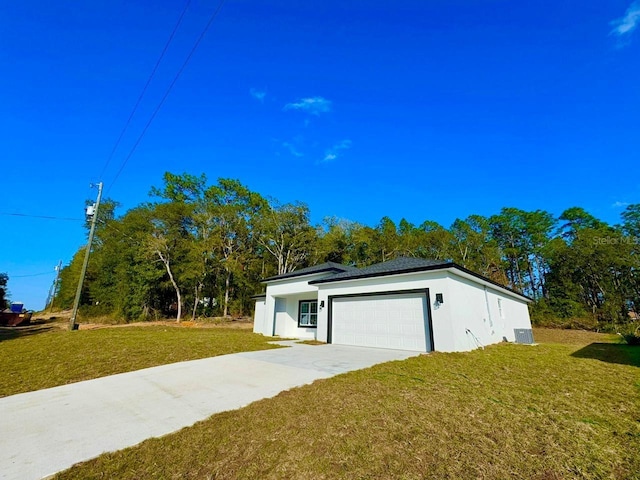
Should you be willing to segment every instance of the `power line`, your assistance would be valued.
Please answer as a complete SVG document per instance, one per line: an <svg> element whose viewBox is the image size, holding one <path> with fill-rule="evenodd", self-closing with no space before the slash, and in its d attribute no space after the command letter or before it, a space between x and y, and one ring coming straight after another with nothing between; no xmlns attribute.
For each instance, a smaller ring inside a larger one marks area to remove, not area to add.
<svg viewBox="0 0 640 480"><path fill-rule="evenodd" d="M218 5L211 15L208 21L185 60L161 99L141 133L137 139L129 153L126 157L108 189L107 194L116 182L124 168L135 151L159 111L166 100L169 94L184 70L204 37L221 10L226 0L220 0Z"/></svg>
<svg viewBox="0 0 640 480"><path fill-rule="evenodd" d="M32 274L20 275L9 275L10 279L17 278L22 278L39 276L46 275L50 275L54 272L43 272L41 273Z"/></svg>
<svg viewBox="0 0 640 480"><path fill-rule="evenodd" d="M133 241L135 245L140 245L140 241L123 232L119 229L111 222L107 222L101 219L97 219L97 222L101 223L103 226L114 230L125 237L126 237Z"/></svg>
<svg viewBox="0 0 640 480"><path fill-rule="evenodd" d="M186 4L179 17L167 41L140 94L132 109L128 118L114 145L108 158L100 174L99 179L101 179L110 163L116 151L120 144L125 133L128 128L135 113L150 84L172 41L178 29L181 24L187 10L192 0L187 0Z"/></svg>
<svg viewBox="0 0 640 480"><path fill-rule="evenodd" d="M54 220L75 221L86 221L83 219L77 218L63 217L49 216L39 215L35 215L19 213L0 212L0 215L10 216L14 216L32 218L37 218Z"/></svg>

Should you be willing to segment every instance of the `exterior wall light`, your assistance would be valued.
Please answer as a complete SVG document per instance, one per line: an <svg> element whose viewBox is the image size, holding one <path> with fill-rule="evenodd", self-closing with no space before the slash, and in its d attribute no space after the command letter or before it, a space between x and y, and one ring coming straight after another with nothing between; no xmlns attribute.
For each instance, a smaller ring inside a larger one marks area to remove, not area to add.
<svg viewBox="0 0 640 480"><path fill-rule="evenodd" d="M441 304L445 303L444 302L443 299L443 294L441 293L436 293L436 303Z"/></svg>

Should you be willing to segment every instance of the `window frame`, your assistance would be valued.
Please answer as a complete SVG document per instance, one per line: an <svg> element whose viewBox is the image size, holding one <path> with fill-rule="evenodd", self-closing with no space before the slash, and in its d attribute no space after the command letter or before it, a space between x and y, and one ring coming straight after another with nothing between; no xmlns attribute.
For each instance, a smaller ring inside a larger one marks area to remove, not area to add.
<svg viewBox="0 0 640 480"><path fill-rule="evenodd" d="M298 306L298 328L317 328L318 314L318 299L308 299L306 300L300 300ZM309 304L309 311L304 313L304 315L308 315L310 323L311 319L311 315L315 315L315 320L316 320L315 324L302 324L302 317L303 314L302 309L302 305L306 303ZM315 303L316 307L315 308L315 312L311 311L313 310L311 305Z"/></svg>

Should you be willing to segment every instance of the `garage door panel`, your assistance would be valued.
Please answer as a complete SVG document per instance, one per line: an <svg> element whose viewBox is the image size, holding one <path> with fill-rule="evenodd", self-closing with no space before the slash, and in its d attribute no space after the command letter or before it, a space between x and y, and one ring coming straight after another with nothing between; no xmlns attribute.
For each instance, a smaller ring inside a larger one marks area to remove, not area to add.
<svg viewBox="0 0 640 480"><path fill-rule="evenodd" d="M388 334L393 335L402 335L403 333L402 326L400 325L395 324L391 324L387 326Z"/></svg>
<svg viewBox="0 0 640 480"><path fill-rule="evenodd" d="M423 292L404 294L336 298L332 299L332 343L350 345L423 351L427 350L427 338L426 298Z"/></svg>

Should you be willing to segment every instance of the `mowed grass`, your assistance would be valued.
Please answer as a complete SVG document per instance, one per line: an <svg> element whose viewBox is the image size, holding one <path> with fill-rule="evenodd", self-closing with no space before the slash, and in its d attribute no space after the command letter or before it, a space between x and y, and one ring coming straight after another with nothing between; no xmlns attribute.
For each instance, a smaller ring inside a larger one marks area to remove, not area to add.
<svg viewBox="0 0 640 480"><path fill-rule="evenodd" d="M269 339L245 330L229 328L190 328L167 326L146 326L142 327L106 328L70 332L58 329L28 330L24 333L5 329L0 333L0 357L2 364L0 371L0 397L61 385L74 382L176 362L232 353L273 348L278 348L267 343Z"/></svg>
<svg viewBox="0 0 640 480"><path fill-rule="evenodd" d="M611 336L580 332L576 334L552 330L535 332L540 346L502 344L467 353L437 353L385 364L316 382L255 403L240 410L223 413L171 435L146 441L135 447L101 456L58 475L59 479L117 478L122 479L426 479L519 478L523 479L608 478L640 478L640 348L611 343Z"/></svg>

